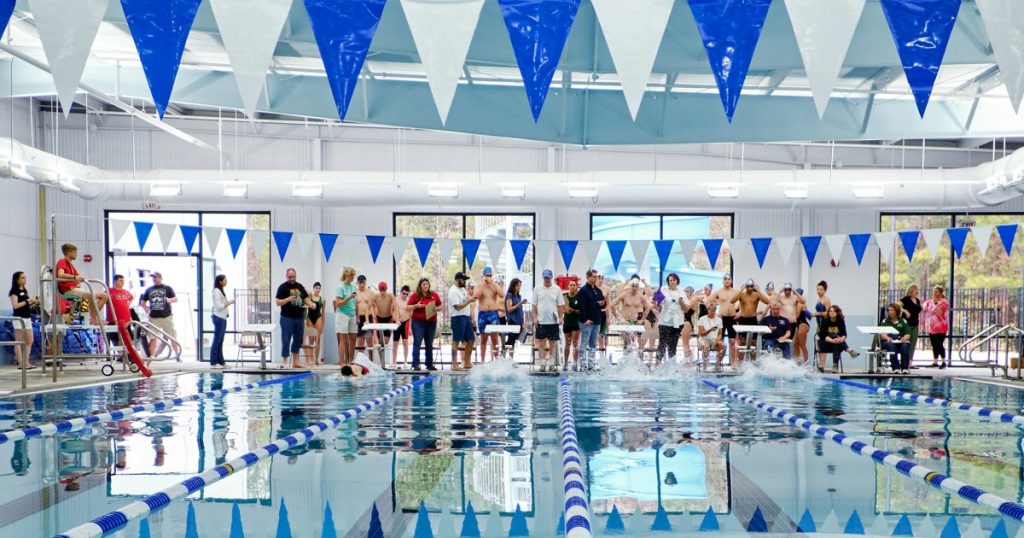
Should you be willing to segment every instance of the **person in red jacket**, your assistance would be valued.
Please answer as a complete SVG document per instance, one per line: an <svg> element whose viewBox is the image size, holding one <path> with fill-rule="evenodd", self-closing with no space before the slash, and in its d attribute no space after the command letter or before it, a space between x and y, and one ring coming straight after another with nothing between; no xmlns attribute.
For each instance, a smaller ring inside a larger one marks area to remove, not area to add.
<svg viewBox="0 0 1024 538"><path fill-rule="evenodd" d="M429 279L423 278L418 282L415 292L409 297L406 308L411 314L413 337L413 355L412 366L413 370L419 370L420 360L420 345L425 345L426 356L425 363L427 371L436 371L433 361L433 342L436 334L437 318L437 312L443 304L438 294L432 291Z"/></svg>

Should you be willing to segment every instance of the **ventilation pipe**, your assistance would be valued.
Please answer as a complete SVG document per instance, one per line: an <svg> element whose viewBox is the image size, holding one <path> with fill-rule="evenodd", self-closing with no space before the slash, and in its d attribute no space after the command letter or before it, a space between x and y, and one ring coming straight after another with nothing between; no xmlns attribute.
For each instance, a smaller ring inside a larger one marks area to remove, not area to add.
<svg viewBox="0 0 1024 538"><path fill-rule="evenodd" d="M106 178L104 172L95 167L84 165L23 144L9 138L0 138L0 177L7 177L57 189L63 192L72 193L84 199L95 199L105 192L103 184L90 181Z"/></svg>

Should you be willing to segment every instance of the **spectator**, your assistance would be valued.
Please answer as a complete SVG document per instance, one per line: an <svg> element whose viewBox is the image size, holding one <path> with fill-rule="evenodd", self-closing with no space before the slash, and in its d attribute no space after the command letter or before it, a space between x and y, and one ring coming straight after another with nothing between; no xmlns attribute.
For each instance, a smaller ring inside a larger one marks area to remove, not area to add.
<svg viewBox="0 0 1024 538"><path fill-rule="evenodd" d="M706 314L698 320L698 347L704 354L704 366L706 371L708 369L710 352L713 351L716 353L716 371L721 371L722 359L725 352L725 345L723 341L723 325L722 320L717 314L718 303L714 301L709 301L706 305Z"/></svg>
<svg viewBox="0 0 1024 538"><path fill-rule="evenodd" d="M275 295L276 304L281 308L279 323L281 338L281 355L284 368L300 368L299 354L304 336L304 329L305 309L312 306L308 293L302 284L297 282L297 275L294 268L287 268L286 273L286 281L279 286ZM291 359L289 366L289 355Z"/></svg>
<svg viewBox="0 0 1024 538"><path fill-rule="evenodd" d="M475 343L475 336L471 321L471 305L478 299L469 296L466 287L468 276L461 271L455 274L454 283L448 291L448 305L451 323L452 345L452 370L467 370L472 367L471 356ZM459 351L461 345L461 366L456 355Z"/></svg>
<svg viewBox="0 0 1024 538"><path fill-rule="evenodd" d="M598 272L592 269L587 271L587 283L579 291L578 295L579 315L581 335L580 354L581 360L580 369L592 370L596 368L596 364L594 356L605 315L605 310L607 303L605 296L598 284Z"/></svg>
<svg viewBox="0 0 1024 538"><path fill-rule="evenodd" d="M420 348L424 345L426 353L425 362L427 371L435 371L433 345L436 332L438 309L442 306L442 302L438 294L432 291L429 279L421 278L417 285L416 291L409 298L406 307L411 313L413 336L413 350L412 369L418 371L420 367Z"/></svg>
<svg viewBox="0 0 1024 538"><path fill-rule="evenodd" d="M948 362L946 358L945 341L949 328L949 305L944 295L944 288L940 286L934 286L932 297L923 304L923 312L924 327L929 336L932 348L933 356L932 366L942 369L946 367Z"/></svg>
<svg viewBox="0 0 1024 538"><path fill-rule="evenodd" d="M78 284L86 280L78 271L73 263L77 258L77 246L70 244L64 244L61 248L64 257L58 261L55 267L56 277L58 281L58 291L63 296L73 296L87 302L91 315L91 323L98 326L100 322L100 311L107 303L107 296L104 292L80 288Z"/></svg>
<svg viewBox="0 0 1024 538"><path fill-rule="evenodd" d="M919 334L920 316L922 309L922 304L919 298L919 288L915 283L908 287L906 295L900 301L902 311L901 315L906 319L910 332L909 363L912 367Z"/></svg>
<svg viewBox="0 0 1024 538"><path fill-rule="evenodd" d="M30 355L34 339L34 333L31 322L32 310L39 306L39 298L30 296L26 290L27 278L25 272L19 271L13 274L9 297L12 307L14 316L25 320L25 329L21 329L19 324L14 324L15 334L15 340L25 342L25 345L14 345L14 352L17 365L19 369L23 367L28 370L37 368L30 364Z"/></svg>
<svg viewBox="0 0 1024 538"><path fill-rule="evenodd" d="M777 299L771 303L768 314L762 318L761 324L769 328L770 332L764 335L762 345L763 349L778 349L782 354L785 359L791 359L791 348L793 332L793 327L789 320L782 315L782 305Z"/></svg>
<svg viewBox="0 0 1024 538"><path fill-rule="evenodd" d="M886 317L882 320L881 325L891 327L898 332L894 335L880 334L881 348L892 353L891 363L894 373L909 374L911 330L906 321L901 315L903 310L901 303L892 303L886 309Z"/></svg>
<svg viewBox="0 0 1024 538"><path fill-rule="evenodd" d="M337 287L333 305L335 312L335 329L339 353L339 365L349 364L354 360L355 354L356 337L358 330L358 326L356 314L357 292L356 288L353 284L356 274L355 268L345 266L341 275L341 284Z"/></svg>
<svg viewBox="0 0 1024 538"><path fill-rule="evenodd" d="M176 334L172 310L172 306L177 300L174 290L170 286L163 284L161 272L154 272L150 274L154 284L144 292L141 298L141 302L149 316L149 322L176 342ZM153 337L150 341L150 356L156 356L163 351L165 345L162 340ZM174 349L176 353L181 349Z"/></svg>
<svg viewBox="0 0 1024 538"><path fill-rule="evenodd" d="M826 317L821 319L819 327L819 352L818 368L819 372L824 372L825 358L827 354L832 354L833 358L832 373L837 373L843 350L849 352L851 357L856 358L860 353L848 346L847 341L848 335L844 315L841 308L836 305L830 305Z"/></svg>
<svg viewBox="0 0 1024 538"><path fill-rule="evenodd" d="M506 345L511 347L514 353L514 346L517 341L524 342L526 333L525 319L523 306L529 302L521 296L521 280L517 278L513 278L510 283L504 298L504 309L507 325L520 325L520 330L518 334L509 334L506 339Z"/></svg>
<svg viewBox="0 0 1024 538"><path fill-rule="evenodd" d="M563 318L563 330L566 339L564 351L563 371L568 370L569 359L572 358L576 366L574 369L578 369L580 333L579 287L577 279L573 279L568 282L568 291L564 296L565 312Z"/></svg>
<svg viewBox="0 0 1024 538"><path fill-rule="evenodd" d="M559 322L565 310L565 301L560 289L553 284L553 271L546 269L542 272L543 284L534 289L534 304L536 309L534 317L534 341L539 353L541 363L540 372L547 371L549 359L554 363L550 367L552 372L557 371L558 355L557 347L559 340Z"/></svg>
<svg viewBox="0 0 1024 538"><path fill-rule="evenodd" d="M228 300L224 291L227 284L227 277L221 273L215 277L214 281L212 318L214 333L210 354L210 364L212 368L224 368L226 364L224 357L223 348L229 314L228 307L235 304L235 300Z"/></svg>

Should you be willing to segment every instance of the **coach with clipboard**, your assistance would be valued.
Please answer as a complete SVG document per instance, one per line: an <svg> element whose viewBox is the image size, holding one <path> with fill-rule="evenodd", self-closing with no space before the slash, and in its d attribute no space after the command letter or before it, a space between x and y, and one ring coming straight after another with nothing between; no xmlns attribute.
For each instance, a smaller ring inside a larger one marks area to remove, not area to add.
<svg viewBox="0 0 1024 538"><path fill-rule="evenodd" d="M429 279L422 278L408 300L406 307L411 313L413 340L413 353L412 370L420 370L420 347L424 344L426 355L425 363L427 371L435 371L433 347L437 324L437 310L443 304L438 294L432 291Z"/></svg>

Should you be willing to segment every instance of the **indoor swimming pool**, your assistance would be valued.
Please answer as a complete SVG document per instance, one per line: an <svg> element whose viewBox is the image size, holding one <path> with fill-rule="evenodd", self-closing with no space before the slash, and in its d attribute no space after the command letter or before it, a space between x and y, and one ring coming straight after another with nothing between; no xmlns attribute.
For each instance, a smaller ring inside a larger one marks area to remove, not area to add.
<svg viewBox="0 0 1024 538"><path fill-rule="evenodd" d="M557 536L565 502L559 376L528 376L522 368L500 374L442 375L399 394L318 436L240 469L115 532L115 536L279 537L368 536ZM914 536L941 536L952 520L962 536L1015 536L1020 523L990 508L945 493L923 482L711 389L697 373L670 379L571 376L567 379L593 534L711 533L739 535L748 531L850 533L890 536L910 529ZM417 376L364 377L353 381L331 374L319 374L96 424L75 432L0 443L0 534L7 536L55 536L123 507L412 382ZM1024 490L1024 432L1019 425L969 412L877 395L865 389L812 377L775 378L747 375L713 377L712 381L1007 500L1020 503ZM0 401L0 430L4 431L259 381L258 376L214 373L169 376ZM1020 414L1024 401L1020 389L958 380L885 380L889 387Z"/></svg>

